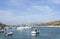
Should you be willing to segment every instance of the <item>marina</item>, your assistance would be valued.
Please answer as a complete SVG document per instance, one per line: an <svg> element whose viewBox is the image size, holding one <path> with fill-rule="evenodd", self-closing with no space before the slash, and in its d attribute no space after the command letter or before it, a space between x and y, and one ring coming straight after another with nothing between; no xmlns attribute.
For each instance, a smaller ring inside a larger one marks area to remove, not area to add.
<svg viewBox="0 0 60 39"><path fill-rule="evenodd" d="M14 35L7 36L6 37L4 33L0 33L0 38L3 39L60 39L60 30L59 32L60 28L54 28L42 27L37 27L38 30L39 29L40 30L39 34L33 34L31 33L35 28L36 30L36 27L32 27L29 29L20 30L14 29L12 29L5 31L9 33L6 34L13 34ZM12 33L12 32L13 32L14 33Z"/></svg>
<svg viewBox="0 0 60 39"><path fill-rule="evenodd" d="M60 0L0 0L0 39L60 39Z"/></svg>

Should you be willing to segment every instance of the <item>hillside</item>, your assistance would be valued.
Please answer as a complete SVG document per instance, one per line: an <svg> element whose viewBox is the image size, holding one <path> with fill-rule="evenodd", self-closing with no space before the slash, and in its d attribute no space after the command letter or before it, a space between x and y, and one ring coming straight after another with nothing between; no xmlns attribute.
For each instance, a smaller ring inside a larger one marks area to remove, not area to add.
<svg viewBox="0 0 60 39"><path fill-rule="evenodd" d="M34 24L34 26L48 26L52 25L55 26L59 26L60 25L60 21L55 21L53 22L46 23L38 24Z"/></svg>
<svg viewBox="0 0 60 39"><path fill-rule="evenodd" d="M0 22L0 27L6 27L8 25L1 23Z"/></svg>

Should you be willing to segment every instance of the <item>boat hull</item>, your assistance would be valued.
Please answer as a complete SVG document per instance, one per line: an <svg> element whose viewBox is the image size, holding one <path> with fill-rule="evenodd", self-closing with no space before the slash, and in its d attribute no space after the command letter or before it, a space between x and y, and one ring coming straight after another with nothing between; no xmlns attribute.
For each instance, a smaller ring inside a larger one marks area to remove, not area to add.
<svg viewBox="0 0 60 39"><path fill-rule="evenodd" d="M32 34L39 34L39 32L32 31Z"/></svg>
<svg viewBox="0 0 60 39"><path fill-rule="evenodd" d="M5 33L5 36L9 36L13 35L13 32L8 32L10 33Z"/></svg>

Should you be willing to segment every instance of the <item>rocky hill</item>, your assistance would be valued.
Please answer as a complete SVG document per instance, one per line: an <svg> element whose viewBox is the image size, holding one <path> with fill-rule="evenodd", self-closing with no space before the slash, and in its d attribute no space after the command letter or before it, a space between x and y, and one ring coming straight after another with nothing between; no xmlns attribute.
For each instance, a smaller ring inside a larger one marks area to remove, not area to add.
<svg viewBox="0 0 60 39"><path fill-rule="evenodd" d="M6 27L8 25L1 23L0 22L0 27Z"/></svg>
<svg viewBox="0 0 60 39"><path fill-rule="evenodd" d="M38 24L34 24L34 26L47 26L51 25L56 26L60 26L60 19L59 21L55 21L47 23Z"/></svg>

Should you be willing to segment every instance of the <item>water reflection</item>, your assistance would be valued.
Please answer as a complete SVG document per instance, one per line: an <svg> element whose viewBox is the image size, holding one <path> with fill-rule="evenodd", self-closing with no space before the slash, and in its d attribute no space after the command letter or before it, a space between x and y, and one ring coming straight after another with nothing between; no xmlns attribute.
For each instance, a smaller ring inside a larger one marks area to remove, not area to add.
<svg viewBox="0 0 60 39"><path fill-rule="evenodd" d="M40 32L39 34L33 34L31 33L32 29L33 29L35 28L30 29L18 30L7 30L7 32L8 32L12 31L13 33L13 35L11 36L5 36L7 37L3 36L6 35L4 33L0 33L0 39L60 39L60 30L59 32L60 28L39 28L41 27L37 28L41 31Z"/></svg>
<svg viewBox="0 0 60 39"><path fill-rule="evenodd" d="M32 34L32 39L38 39L39 38L39 34Z"/></svg>
<svg viewBox="0 0 60 39"><path fill-rule="evenodd" d="M36 36L36 37L40 35L38 34L32 34L32 36Z"/></svg>

